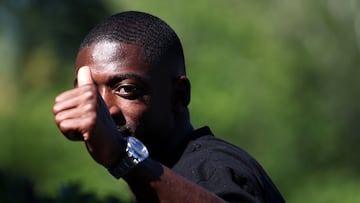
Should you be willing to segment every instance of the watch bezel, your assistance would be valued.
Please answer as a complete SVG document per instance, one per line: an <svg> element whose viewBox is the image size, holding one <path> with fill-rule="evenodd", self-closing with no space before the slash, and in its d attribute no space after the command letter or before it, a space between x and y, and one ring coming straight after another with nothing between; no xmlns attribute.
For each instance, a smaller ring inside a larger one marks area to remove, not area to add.
<svg viewBox="0 0 360 203"><path fill-rule="evenodd" d="M137 165L149 157L149 153L146 147L141 141L136 138L132 136L129 136L124 138L126 141L126 147L124 156L112 167L108 168L108 170L114 177L118 179L122 177L126 174Z"/></svg>

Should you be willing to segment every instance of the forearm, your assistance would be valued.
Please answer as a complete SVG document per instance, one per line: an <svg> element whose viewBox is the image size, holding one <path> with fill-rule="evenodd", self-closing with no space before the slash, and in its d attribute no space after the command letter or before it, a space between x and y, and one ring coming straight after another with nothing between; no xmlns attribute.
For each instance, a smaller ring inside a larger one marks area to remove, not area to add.
<svg viewBox="0 0 360 203"><path fill-rule="evenodd" d="M195 184L176 174L168 168L150 159L146 160L124 177L125 180L128 184L139 202L169 202L173 203L180 202L224 202L223 200L201 187Z"/></svg>

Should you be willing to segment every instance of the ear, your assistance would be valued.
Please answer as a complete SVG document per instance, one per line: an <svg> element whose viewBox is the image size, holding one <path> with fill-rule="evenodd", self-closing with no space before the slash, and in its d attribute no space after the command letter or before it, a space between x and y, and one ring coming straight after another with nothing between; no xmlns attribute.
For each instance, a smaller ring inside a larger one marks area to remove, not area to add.
<svg viewBox="0 0 360 203"><path fill-rule="evenodd" d="M186 76L185 75L181 75L183 76L178 77L175 82L173 88L174 86L173 97L173 108L175 112L180 112L187 108L190 102L190 95L191 89L190 82Z"/></svg>

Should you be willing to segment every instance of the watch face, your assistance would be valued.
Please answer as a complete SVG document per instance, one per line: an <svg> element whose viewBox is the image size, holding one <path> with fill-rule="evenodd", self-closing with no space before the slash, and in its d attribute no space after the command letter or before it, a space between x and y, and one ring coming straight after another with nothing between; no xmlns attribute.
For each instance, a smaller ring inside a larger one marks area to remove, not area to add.
<svg viewBox="0 0 360 203"><path fill-rule="evenodd" d="M122 177L138 164L148 158L149 154L147 149L144 144L142 144L139 140L135 138L130 136L125 138L127 142L126 151L126 155L128 156L124 156L114 167L108 168L109 172L116 178L118 179Z"/></svg>
<svg viewBox="0 0 360 203"><path fill-rule="evenodd" d="M135 159L134 161L138 163L142 161L148 157L149 156L147 148L139 140L134 137L128 137L128 147L127 147L129 155L133 157Z"/></svg>

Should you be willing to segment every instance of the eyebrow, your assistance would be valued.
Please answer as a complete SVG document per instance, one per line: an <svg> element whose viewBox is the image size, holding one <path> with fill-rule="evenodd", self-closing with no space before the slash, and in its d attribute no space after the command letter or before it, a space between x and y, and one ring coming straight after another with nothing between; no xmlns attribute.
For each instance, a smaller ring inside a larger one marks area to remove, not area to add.
<svg viewBox="0 0 360 203"><path fill-rule="evenodd" d="M145 78L137 74L131 73L125 73L123 74L118 74L111 76L110 77L107 81L106 83L109 85L122 81L128 79L132 79L138 81L143 84L147 83L148 80Z"/></svg>
<svg viewBox="0 0 360 203"><path fill-rule="evenodd" d="M128 79L133 79L138 81L144 84L147 83L147 79L137 74L131 73L125 73L123 74L118 74L111 76L110 77L106 82L106 84L110 85L118 82L121 81ZM77 77L76 77L73 82L74 87L77 87Z"/></svg>

